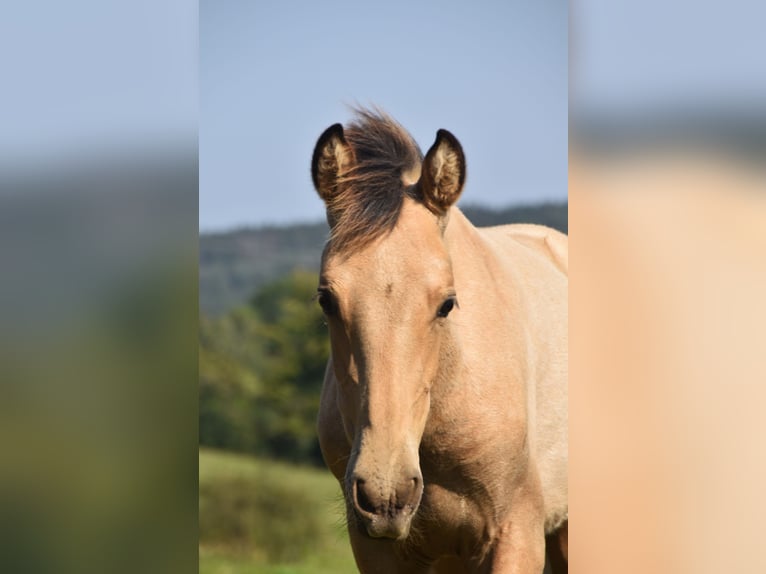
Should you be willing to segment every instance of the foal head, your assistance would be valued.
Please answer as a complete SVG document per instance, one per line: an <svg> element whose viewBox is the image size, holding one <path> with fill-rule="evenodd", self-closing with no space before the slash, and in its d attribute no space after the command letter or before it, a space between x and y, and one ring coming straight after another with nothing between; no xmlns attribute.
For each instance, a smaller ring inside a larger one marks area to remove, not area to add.
<svg viewBox="0 0 766 574"><path fill-rule="evenodd" d="M393 120L379 112L359 111L357 120L345 129L339 123L329 127L318 140L313 156L312 175L316 189L326 205L331 236L323 254L318 297L329 327L335 373L339 384L337 398L352 453L346 470L345 491L349 509L370 536L405 539L424 490L418 452L429 411L431 388L438 379L449 345L450 323L459 312L450 257L443 239L448 211L461 193L465 177L465 160L459 143L448 131L440 130L425 159L409 134Z"/></svg>

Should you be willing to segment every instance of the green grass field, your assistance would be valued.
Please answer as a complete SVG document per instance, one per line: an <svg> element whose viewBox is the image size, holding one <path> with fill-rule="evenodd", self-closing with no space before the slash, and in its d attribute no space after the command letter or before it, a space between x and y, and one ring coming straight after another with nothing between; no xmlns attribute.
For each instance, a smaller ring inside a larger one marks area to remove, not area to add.
<svg viewBox="0 0 766 574"><path fill-rule="evenodd" d="M199 574L237 574L254 573L277 574L340 574L357 572L351 552L343 522L343 506L337 483L328 471L261 460L246 456L200 448L199 459L199 515L200 527Z"/></svg>

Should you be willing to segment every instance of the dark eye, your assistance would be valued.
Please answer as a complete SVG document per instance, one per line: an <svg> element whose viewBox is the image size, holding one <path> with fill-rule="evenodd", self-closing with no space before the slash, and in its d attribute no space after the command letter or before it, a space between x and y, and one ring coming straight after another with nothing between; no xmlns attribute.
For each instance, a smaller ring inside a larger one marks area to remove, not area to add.
<svg viewBox="0 0 766 574"><path fill-rule="evenodd" d="M332 294L328 290L324 289L319 289L318 292L317 299L320 306L325 315L330 316L335 313L336 307L334 299Z"/></svg>
<svg viewBox="0 0 766 574"><path fill-rule="evenodd" d="M443 302L437 313L437 317L443 318L448 316L454 307L456 303L456 299L454 297L450 297Z"/></svg>

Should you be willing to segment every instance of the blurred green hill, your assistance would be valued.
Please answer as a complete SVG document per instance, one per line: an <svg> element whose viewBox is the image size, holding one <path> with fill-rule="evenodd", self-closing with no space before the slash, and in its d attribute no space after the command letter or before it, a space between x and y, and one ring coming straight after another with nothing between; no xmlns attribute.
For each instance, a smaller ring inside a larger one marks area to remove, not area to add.
<svg viewBox="0 0 766 574"><path fill-rule="evenodd" d="M318 222L311 224L302 224L239 229L228 232L201 234L199 245L199 301L201 313L210 316L218 316L247 301L258 288L297 269L318 271L321 252L329 231L326 223ZM509 223L539 223L567 232L567 202L515 206L503 209L494 209L477 206L460 207L468 218L477 226L488 226Z"/></svg>

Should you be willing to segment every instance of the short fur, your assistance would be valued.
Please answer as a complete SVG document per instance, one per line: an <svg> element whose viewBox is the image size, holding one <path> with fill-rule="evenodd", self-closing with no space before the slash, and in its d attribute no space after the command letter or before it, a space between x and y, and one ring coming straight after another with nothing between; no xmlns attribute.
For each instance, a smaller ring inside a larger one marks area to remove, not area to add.
<svg viewBox="0 0 766 574"><path fill-rule="evenodd" d="M380 113L360 111L360 119L344 132L345 150L357 162L338 172L336 182L325 171L322 198L337 185L326 201L333 232L322 259L319 291L328 315L332 351L322 391L318 428L323 456L346 497L350 540L360 572L427 574L490 573L541 574L547 537L556 555L550 565L566 572L567 488L567 237L547 227L528 225L476 229L454 205L465 181L465 161L455 136L439 134L421 166L413 166L416 147L396 123ZM418 183L406 187L401 180L403 169L415 173L421 173ZM320 139L315 157L336 157L336 149L325 155L327 141Z"/></svg>

